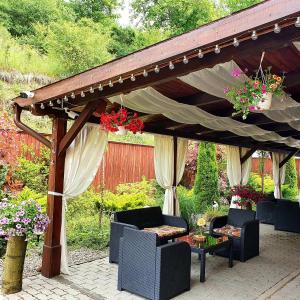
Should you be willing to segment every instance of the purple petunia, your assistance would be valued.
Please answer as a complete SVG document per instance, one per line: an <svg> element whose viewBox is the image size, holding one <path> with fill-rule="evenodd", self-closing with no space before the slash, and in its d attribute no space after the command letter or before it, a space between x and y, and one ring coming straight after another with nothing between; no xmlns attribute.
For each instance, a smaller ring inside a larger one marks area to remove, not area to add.
<svg viewBox="0 0 300 300"><path fill-rule="evenodd" d="M232 70L231 75L233 77L240 77L242 73L242 71L238 68L236 68Z"/></svg>

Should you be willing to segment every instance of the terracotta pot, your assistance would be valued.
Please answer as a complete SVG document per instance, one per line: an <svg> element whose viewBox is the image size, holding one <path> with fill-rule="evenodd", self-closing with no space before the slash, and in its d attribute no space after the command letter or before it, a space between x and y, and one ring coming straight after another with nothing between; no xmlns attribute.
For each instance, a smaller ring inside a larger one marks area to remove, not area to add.
<svg viewBox="0 0 300 300"><path fill-rule="evenodd" d="M127 134L127 131L124 126L118 126L118 132L117 130L116 134L119 135L123 136Z"/></svg>
<svg viewBox="0 0 300 300"><path fill-rule="evenodd" d="M22 290L22 280L24 264L25 257L27 245L27 243L24 236L20 237L10 237L7 244L6 254L4 262L3 278L2 283L2 292L5 294L11 294L19 292Z"/></svg>
<svg viewBox="0 0 300 300"><path fill-rule="evenodd" d="M270 92L267 92L267 93L263 95L262 99L260 101L257 106L261 109L259 110L269 110L271 108L272 100L272 95L274 95Z"/></svg>

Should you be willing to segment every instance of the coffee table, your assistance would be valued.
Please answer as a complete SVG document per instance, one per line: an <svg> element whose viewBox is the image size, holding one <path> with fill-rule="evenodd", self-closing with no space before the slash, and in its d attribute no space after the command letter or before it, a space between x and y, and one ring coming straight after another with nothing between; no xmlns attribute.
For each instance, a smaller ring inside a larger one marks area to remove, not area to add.
<svg viewBox="0 0 300 300"><path fill-rule="evenodd" d="M229 268L233 268L233 253L232 240L230 239L217 243L217 238L211 237L210 235L209 239L211 240L215 239L215 244L209 244L207 243L202 246L199 246L199 247L194 244L190 244L192 254L193 253L197 253L200 261L200 282L205 282L205 276L206 258L206 253L213 254L216 250L221 249L228 249L229 251L229 255L228 260L229 258L228 264Z"/></svg>

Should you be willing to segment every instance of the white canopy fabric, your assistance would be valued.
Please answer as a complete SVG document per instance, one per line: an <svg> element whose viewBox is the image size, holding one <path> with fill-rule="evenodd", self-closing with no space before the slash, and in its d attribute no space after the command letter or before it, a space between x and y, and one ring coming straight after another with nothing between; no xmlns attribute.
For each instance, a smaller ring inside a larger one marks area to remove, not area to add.
<svg viewBox="0 0 300 300"><path fill-rule="evenodd" d="M286 163L283 167L279 168L279 165L282 160L286 157L286 155L282 153L278 153L272 152L272 168L274 184L274 196L277 200L278 199L282 198L282 193L281 188L280 188L282 184L284 184L285 179Z"/></svg>
<svg viewBox="0 0 300 300"><path fill-rule="evenodd" d="M175 214L179 216L180 214L179 203L176 197L176 187L181 180L183 175L185 164L188 142L186 139L177 138L177 151L176 174L176 186L174 184L174 146L173 137L160 135L154 135L154 162L156 178L157 181L160 186L165 189L165 195L163 209L163 214L174 215L174 198L176 203Z"/></svg>
<svg viewBox="0 0 300 300"><path fill-rule="evenodd" d="M122 96L122 101L120 96L115 96L108 99L112 102L116 102L136 111L151 114L162 114L168 118L177 122L187 124L198 124L211 129L219 131L229 131L240 136L251 137L258 141L271 141L285 144L291 147L300 148L300 140L289 137L283 137L276 133L261 128L255 125L243 123L235 120L229 117L222 117L216 116L192 105L179 103L163 95L151 87L147 87L147 88L134 91ZM218 89L218 83L214 86Z"/></svg>
<svg viewBox="0 0 300 300"><path fill-rule="evenodd" d="M241 157L242 157L250 150L247 148L241 148L233 146L226 146L227 169L227 174L230 186L231 187L233 187L237 185L246 185L248 182L250 174L251 168L251 162L252 158L251 157L246 160L242 165L241 162ZM232 199L230 207L235 208L240 208L233 203L234 199Z"/></svg>
<svg viewBox="0 0 300 300"><path fill-rule="evenodd" d="M66 203L68 199L77 196L86 191L92 182L98 170L106 148L108 139L107 133L101 130L98 125L87 123L80 132L67 150L66 154L64 176L63 208L62 211L61 240L61 272L65 274L69 274L67 251L66 226L65 209L66 211Z"/></svg>
<svg viewBox="0 0 300 300"><path fill-rule="evenodd" d="M181 80L198 89L214 96L226 99L224 89L230 86L237 86L249 78L245 75L238 77L231 76L231 72L236 69L242 71L238 65L233 61L232 61L217 65L212 68L206 68L178 78ZM270 110L260 111L254 111L257 113L262 113L271 119L277 122L287 123L296 130L300 130L300 104L287 95L283 101L275 97L274 96Z"/></svg>

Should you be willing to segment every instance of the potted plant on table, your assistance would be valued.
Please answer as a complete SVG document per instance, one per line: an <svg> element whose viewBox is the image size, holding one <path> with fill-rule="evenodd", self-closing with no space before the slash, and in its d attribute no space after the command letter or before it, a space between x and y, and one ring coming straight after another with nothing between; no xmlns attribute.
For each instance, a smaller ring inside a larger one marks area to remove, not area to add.
<svg viewBox="0 0 300 300"><path fill-rule="evenodd" d="M270 69L260 72L260 76L256 75L255 78L249 78L239 69L234 69L231 74L231 76L244 78L244 82L237 86L232 86L224 89L225 96L230 99L234 106L235 113L232 115L242 114L242 118L246 119L248 115L251 111L268 110L271 106L273 95L281 97L284 95L283 86L284 77L279 76L271 73Z"/></svg>
<svg viewBox="0 0 300 300"><path fill-rule="evenodd" d="M5 198L0 201L0 236L4 236L7 241L7 245L4 266L2 285L2 290L4 294L9 294L16 293L22 290L22 279L24 263L27 245L27 241L35 235L40 235L44 233L49 223L49 219L47 215L41 213L41 206L33 200L24 201L19 205L11 203Z"/></svg>
<svg viewBox="0 0 300 300"><path fill-rule="evenodd" d="M237 205L240 209L252 210L252 204L256 204L264 198L264 194L260 192L255 191L252 187L248 185L244 186L240 185L237 185L231 189L231 196L233 200L233 203Z"/></svg>
<svg viewBox="0 0 300 300"><path fill-rule="evenodd" d="M205 237L204 233L206 226L206 222L205 218L202 217L197 220L197 228L195 234L193 235L193 239L194 243L198 246L202 246L206 241L206 235Z"/></svg>

